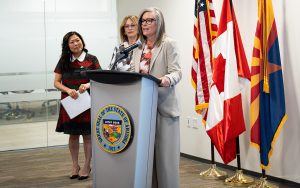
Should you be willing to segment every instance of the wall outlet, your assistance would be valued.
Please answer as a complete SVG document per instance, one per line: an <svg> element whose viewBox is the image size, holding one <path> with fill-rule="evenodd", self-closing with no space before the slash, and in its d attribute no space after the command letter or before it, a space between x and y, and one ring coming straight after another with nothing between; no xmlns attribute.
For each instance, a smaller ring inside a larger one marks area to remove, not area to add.
<svg viewBox="0 0 300 188"><path fill-rule="evenodd" d="M192 120L192 125L193 129L198 129L198 118L194 117Z"/></svg>
<svg viewBox="0 0 300 188"><path fill-rule="evenodd" d="M187 126L189 129L192 125L192 121L191 123L192 118L189 116L187 116Z"/></svg>

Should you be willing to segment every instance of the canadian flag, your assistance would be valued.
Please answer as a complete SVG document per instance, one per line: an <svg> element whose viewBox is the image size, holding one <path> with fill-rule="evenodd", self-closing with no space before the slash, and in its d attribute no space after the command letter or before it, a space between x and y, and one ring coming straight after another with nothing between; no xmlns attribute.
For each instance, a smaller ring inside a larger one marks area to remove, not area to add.
<svg viewBox="0 0 300 188"><path fill-rule="evenodd" d="M241 89L243 88L243 83L250 81L250 73L236 19L233 6L231 8L229 0L224 0L220 20L217 38L213 47L214 58L215 56L213 67L213 83L210 89L210 95L208 112L206 130L211 139L224 162L226 164L236 158L236 138L245 131L245 125L243 113Z"/></svg>

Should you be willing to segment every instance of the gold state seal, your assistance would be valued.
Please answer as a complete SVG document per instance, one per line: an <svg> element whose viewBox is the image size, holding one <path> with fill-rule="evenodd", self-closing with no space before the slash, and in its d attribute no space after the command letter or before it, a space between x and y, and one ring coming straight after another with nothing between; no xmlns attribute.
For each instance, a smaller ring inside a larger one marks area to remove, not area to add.
<svg viewBox="0 0 300 188"><path fill-rule="evenodd" d="M131 139L132 135L132 127L130 114L122 107L114 104L109 104L100 109L96 117L95 126L94 124L95 129L94 134L95 132L96 139L100 147L105 151L111 153L117 153L123 151L128 145Z"/></svg>

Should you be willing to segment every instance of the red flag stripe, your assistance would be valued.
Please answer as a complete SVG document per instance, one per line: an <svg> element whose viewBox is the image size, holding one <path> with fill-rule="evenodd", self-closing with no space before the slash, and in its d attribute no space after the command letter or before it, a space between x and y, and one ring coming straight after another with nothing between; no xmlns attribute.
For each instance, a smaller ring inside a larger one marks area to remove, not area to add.
<svg viewBox="0 0 300 188"><path fill-rule="evenodd" d="M199 3L204 1L195 0L195 13L194 34L193 59L194 59L191 73L193 85L196 91L195 96L196 111L201 113L206 118L206 112L204 108L208 106L209 98L209 88L211 83L212 67L212 56L211 41L216 34L217 28L215 21L215 14L213 10L212 4L212 0L207 0L203 3L206 3L206 10L203 10Z"/></svg>
<svg viewBox="0 0 300 188"><path fill-rule="evenodd" d="M202 35L204 34L203 32L199 33L198 44L202 44L200 45L199 46L199 54L198 52L199 59L199 63L198 61L200 68L201 75L200 73L201 78L204 100L206 102L210 101L209 100L209 90L208 92L209 85L207 75L207 68L206 70L207 65L207 61L204 56L205 53L203 47L205 46L206 48L207 42L209 46L209 41L207 37L211 36L207 32L207 18L205 15L205 13L201 15L201 13L199 13L199 19L198 21L202 20L204 18L205 20L206 21L201 24L199 22L200 29L201 31L206 30L206 36ZM208 60L210 61L210 59ZM208 63L210 64L210 62Z"/></svg>
<svg viewBox="0 0 300 188"><path fill-rule="evenodd" d="M254 86L252 86L251 91L251 100L249 101L253 102L259 95L260 91L260 87L259 83Z"/></svg>
<svg viewBox="0 0 300 188"><path fill-rule="evenodd" d="M253 49L253 57L260 58L260 49L254 48Z"/></svg>
<svg viewBox="0 0 300 188"><path fill-rule="evenodd" d="M260 66L255 66L251 67L251 74L253 75L260 74Z"/></svg>
<svg viewBox="0 0 300 188"><path fill-rule="evenodd" d="M272 48L272 45L277 38L278 38L277 33L276 24L274 19L272 26L269 37L268 38L268 47L267 45L268 49L267 49L269 52L270 48L271 46Z"/></svg>

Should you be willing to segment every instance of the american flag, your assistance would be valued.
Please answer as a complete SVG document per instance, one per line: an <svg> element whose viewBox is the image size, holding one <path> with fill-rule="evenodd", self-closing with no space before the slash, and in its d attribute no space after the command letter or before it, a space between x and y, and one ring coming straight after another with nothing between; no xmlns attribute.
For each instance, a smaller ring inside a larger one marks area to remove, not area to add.
<svg viewBox="0 0 300 188"><path fill-rule="evenodd" d="M209 88L212 82L212 61L213 57L212 50L212 42L216 37L218 28L213 7L213 3L212 0L195 0L195 9L194 13L195 17L194 30L193 60L191 73L192 79L192 84L195 90L195 108L196 112L202 115L204 122L206 119L207 111L209 100Z"/></svg>

